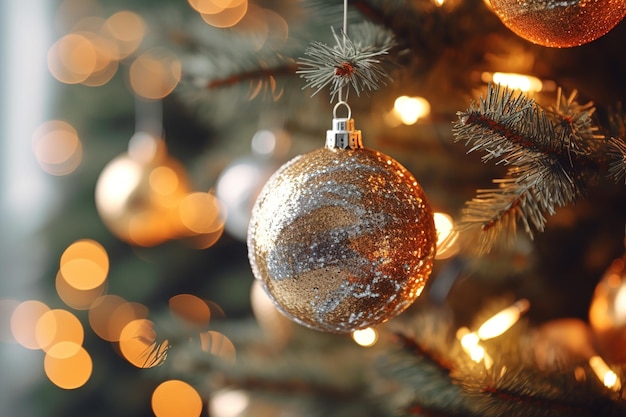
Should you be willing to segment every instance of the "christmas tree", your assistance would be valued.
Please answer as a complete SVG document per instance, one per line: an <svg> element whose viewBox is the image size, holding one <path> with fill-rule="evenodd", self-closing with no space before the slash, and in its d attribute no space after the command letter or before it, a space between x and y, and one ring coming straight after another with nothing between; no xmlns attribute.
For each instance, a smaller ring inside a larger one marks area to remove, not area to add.
<svg viewBox="0 0 626 417"><path fill-rule="evenodd" d="M626 287L625 244L626 126L623 40L625 1L480 1L476 0L266 1L229 0L149 1L40 1L0 4L3 31L2 56L2 258L0 350L2 411L6 416L286 416L626 416Z"/></svg>

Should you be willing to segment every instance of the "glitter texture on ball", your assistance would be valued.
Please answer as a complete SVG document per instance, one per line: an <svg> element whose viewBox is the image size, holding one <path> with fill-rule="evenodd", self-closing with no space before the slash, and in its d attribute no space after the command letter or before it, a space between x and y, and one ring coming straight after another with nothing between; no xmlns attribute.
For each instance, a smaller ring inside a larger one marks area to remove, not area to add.
<svg viewBox="0 0 626 417"><path fill-rule="evenodd" d="M421 293L431 272L436 243L436 234L432 212L423 189L408 170L388 155L366 148L350 149L333 149L328 146L294 158L284 165L273 175L263 189L253 209L248 235L249 258L253 272L279 310L298 323L317 330L336 333L345 333L382 323L406 310Z"/></svg>
<svg viewBox="0 0 626 417"><path fill-rule="evenodd" d="M622 0L532 0L528 1L514 0L490 0L494 11L506 26L519 36L529 41L543 46L559 48L579 46L597 39L606 34L620 22L626 14L626 1Z"/></svg>

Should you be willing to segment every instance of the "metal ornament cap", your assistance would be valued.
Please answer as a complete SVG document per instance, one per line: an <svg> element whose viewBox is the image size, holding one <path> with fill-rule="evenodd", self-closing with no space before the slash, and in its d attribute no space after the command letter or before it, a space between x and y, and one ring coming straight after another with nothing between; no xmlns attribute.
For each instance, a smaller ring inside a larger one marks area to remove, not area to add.
<svg viewBox="0 0 626 417"><path fill-rule="evenodd" d="M326 138L326 147L330 149L356 149L363 148L362 135L360 130L356 130L354 119L351 118L351 110L346 102L340 101L335 106L333 110L333 114L332 129L327 131ZM347 117L337 117L337 111L341 105L346 107L348 111Z"/></svg>

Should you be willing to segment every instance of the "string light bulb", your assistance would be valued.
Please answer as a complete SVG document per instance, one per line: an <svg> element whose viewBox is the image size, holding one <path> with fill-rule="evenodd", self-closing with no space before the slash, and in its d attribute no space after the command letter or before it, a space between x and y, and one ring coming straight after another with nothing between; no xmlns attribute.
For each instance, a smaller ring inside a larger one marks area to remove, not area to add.
<svg viewBox="0 0 626 417"><path fill-rule="evenodd" d="M519 320L520 316L528 310L530 306L530 302L526 299L520 299L510 306L502 310L483 323L479 328L477 333L479 338L482 340L487 340L501 335L509 329Z"/></svg>
<svg viewBox="0 0 626 417"><path fill-rule="evenodd" d="M370 347L377 343L378 337L378 333L373 327L369 327L361 330L357 330L352 333L352 337L355 342L359 345L365 347Z"/></svg>
<svg viewBox="0 0 626 417"><path fill-rule="evenodd" d="M615 372L609 368L609 367L606 363L601 357L596 355L597 356L592 356L589 360L589 364L594 373L601 382L608 388L612 390L618 392L621 388L621 382L619 378Z"/></svg>

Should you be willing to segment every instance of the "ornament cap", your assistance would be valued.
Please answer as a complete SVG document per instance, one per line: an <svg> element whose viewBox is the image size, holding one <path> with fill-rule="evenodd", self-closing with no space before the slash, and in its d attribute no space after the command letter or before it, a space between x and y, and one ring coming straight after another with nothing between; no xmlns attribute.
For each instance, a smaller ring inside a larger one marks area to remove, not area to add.
<svg viewBox="0 0 626 417"><path fill-rule="evenodd" d="M332 149L356 149L363 148L361 131L355 129L354 119L351 118L351 110L346 102L340 101L335 106L333 110L333 114L332 129L327 131L326 140L326 147ZM346 107L348 112L347 117L337 117L337 109L342 105Z"/></svg>
<svg viewBox="0 0 626 417"><path fill-rule="evenodd" d="M356 149L363 148L361 131L354 129L354 119L337 118L333 118L333 129L327 131L326 140L326 147L333 149Z"/></svg>

